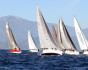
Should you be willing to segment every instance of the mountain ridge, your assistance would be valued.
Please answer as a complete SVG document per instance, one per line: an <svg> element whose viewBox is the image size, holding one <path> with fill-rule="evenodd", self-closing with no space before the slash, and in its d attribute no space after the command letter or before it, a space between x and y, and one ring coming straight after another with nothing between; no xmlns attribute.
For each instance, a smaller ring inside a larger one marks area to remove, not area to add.
<svg viewBox="0 0 88 70"><path fill-rule="evenodd" d="M30 30L30 31L33 37L35 42L36 42L37 46L39 46L38 33L37 27L37 23L35 20L34 22L29 20L27 20L23 18L21 18L17 16L3 16L5 17L0 17L0 43L2 46L1 45L0 49L6 49L7 48L8 50L7 46L8 48L8 44L6 36L6 22L7 20L9 24L16 39L16 40L20 46L21 49L28 49L28 35L27 37L29 28ZM67 29L71 37L75 37L72 39L77 38L74 36L76 36L74 27L72 27L66 26ZM57 24L49 23L47 23L48 26L52 34L52 26L53 24L56 28L57 30ZM84 34L87 36L88 35L87 30L88 32L88 27L87 29L83 29Z"/></svg>

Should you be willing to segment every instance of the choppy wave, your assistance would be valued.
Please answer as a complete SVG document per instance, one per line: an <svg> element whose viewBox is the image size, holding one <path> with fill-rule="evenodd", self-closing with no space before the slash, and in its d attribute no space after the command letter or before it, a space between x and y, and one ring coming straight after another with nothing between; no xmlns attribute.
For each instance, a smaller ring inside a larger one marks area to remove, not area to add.
<svg viewBox="0 0 88 70"><path fill-rule="evenodd" d="M22 54L12 54L8 52L10 51L4 50L0 50L0 70L88 70L88 56L81 55L75 56L69 55L55 56L40 56L35 53L31 53L27 51L23 51Z"/></svg>

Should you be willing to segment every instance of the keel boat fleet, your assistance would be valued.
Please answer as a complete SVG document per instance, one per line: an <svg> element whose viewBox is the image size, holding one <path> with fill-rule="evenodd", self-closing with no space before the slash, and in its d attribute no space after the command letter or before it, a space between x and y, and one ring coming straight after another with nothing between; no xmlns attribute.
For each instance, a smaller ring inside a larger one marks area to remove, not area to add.
<svg viewBox="0 0 88 70"><path fill-rule="evenodd" d="M28 40L29 48L30 52L31 52L35 53L40 52L41 48L42 49L42 53L41 51L40 55L60 55L64 54L73 55L78 55L80 54L78 50L77 49L77 48L72 40L66 27L62 19L63 18L59 19L57 30L56 30L54 25L52 25L52 34L50 31L43 16L41 11L40 10L38 5L37 7L37 22L38 32L40 44L40 48L39 50L36 44L30 31L29 29L28 34ZM83 33L81 28L75 16L74 18L74 22L75 30L77 38L79 45L79 47L83 53L81 54L88 55L88 42L84 34ZM19 46L16 41L11 29L8 23L8 20L6 23L6 34L8 43L8 47L9 46L11 50L10 49L10 53L22 53Z"/></svg>

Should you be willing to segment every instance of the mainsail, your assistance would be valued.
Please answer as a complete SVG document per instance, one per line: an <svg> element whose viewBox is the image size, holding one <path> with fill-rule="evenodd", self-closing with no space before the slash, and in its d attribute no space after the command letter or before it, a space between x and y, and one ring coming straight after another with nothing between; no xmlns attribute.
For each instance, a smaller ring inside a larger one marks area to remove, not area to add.
<svg viewBox="0 0 88 70"><path fill-rule="evenodd" d="M68 32L61 18L60 23L60 29L61 33L62 43L65 49L70 50L76 50L76 48L71 39L69 34L68 33Z"/></svg>
<svg viewBox="0 0 88 70"><path fill-rule="evenodd" d="M28 32L28 38L29 48L31 52L38 52L38 50L35 44L32 36L29 30Z"/></svg>
<svg viewBox="0 0 88 70"><path fill-rule="evenodd" d="M82 30L79 24L78 23L77 19L74 17L74 22L76 34L80 47L81 50L87 50L88 48L88 42L82 31Z"/></svg>
<svg viewBox="0 0 88 70"><path fill-rule="evenodd" d="M6 32L8 43L10 48L13 49L20 50L20 49L15 39L11 29L7 21L6 24Z"/></svg>
<svg viewBox="0 0 88 70"><path fill-rule="evenodd" d="M37 21L38 29L39 37L41 48L55 49L57 49L57 47L50 32L46 23L40 10L38 6L37 7Z"/></svg>

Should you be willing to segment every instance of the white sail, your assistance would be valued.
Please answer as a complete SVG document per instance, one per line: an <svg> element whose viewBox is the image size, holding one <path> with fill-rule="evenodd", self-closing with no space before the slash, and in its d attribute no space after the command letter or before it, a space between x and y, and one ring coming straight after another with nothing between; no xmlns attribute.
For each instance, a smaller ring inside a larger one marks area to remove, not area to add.
<svg viewBox="0 0 88 70"><path fill-rule="evenodd" d="M66 37L64 30L63 23L61 19L60 22L60 29L61 35L62 45L63 45L65 49L71 49L71 48L68 43Z"/></svg>
<svg viewBox="0 0 88 70"><path fill-rule="evenodd" d="M60 25L60 29L61 33L62 43L65 49L69 50L73 50L77 51L77 50L69 34L61 18Z"/></svg>
<svg viewBox="0 0 88 70"><path fill-rule="evenodd" d="M28 33L28 40L30 52L38 52L38 50L35 44L32 36L29 30Z"/></svg>
<svg viewBox="0 0 88 70"><path fill-rule="evenodd" d="M7 21L6 24L6 32L8 43L10 48L13 49L20 50L20 49L15 39L11 29L10 28L9 24L8 23Z"/></svg>
<svg viewBox="0 0 88 70"><path fill-rule="evenodd" d="M37 6L37 25L38 25L38 33L39 33L40 46L41 45L41 48L45 48L49 50L54 50L56 52L58 50L59 52L58 47L56 45L54 41L53 38L43 17L42 13L41 12L38 6ZM57 49L57 50L56 49ZM48 51L49 52L49 51Z"/></svg>
<svg viewBox="0 0 88 70"><path fill-rule="evenodd" d="M55 42L57 45L57 35L54 25L52 25L52 30L53 34L52 35Z"/></svg>
<svg viewBox="0 0 88 70"><path fill-rule="evenodd" d="M60 19L59 21L57 31L57 43L60 49L63 50L65 49L63 45L62 44L61 32L60 27Z"/></svg>
<svg viewBox="0 0 88 70"><path fill-rule="evenodd" d="M60 50L63 50L64 48L60 42L60 40L59 35L60 37L59 28L57 31L59 32L57 33L53 24L52 27L53 35L52 35L54 40L56 44Z"/></svg>
<svg viewBox="0 0 88 70"><path fill-rule="evenodd" d="M88 44L87 40L84 35L81 29L81 28L78 23L77 19L74 17L74 23L76 34L79 44L81 50L87 50L88 48Z"/></svg>
<svg viewBox="0 0 88 70"><path fill-rule="evenodd" d="M76 48L72 40L71 39L69 34L61 18L60 23L60 29L61 39L60 37L61 41L60 44L61 42L62 46L67 50L65 50L65 54L74 55L78 55L79 53Z"/></svg>

